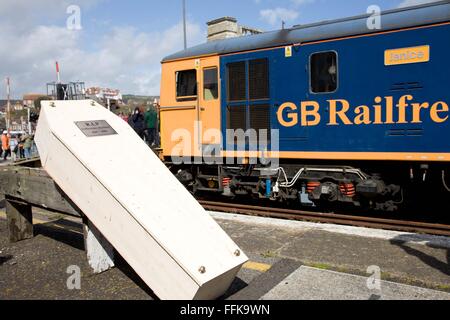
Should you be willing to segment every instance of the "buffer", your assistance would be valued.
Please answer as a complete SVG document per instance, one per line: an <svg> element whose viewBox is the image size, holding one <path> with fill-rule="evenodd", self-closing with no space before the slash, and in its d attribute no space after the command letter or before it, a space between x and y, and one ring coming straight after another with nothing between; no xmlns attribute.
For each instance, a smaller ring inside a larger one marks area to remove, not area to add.
<svg viewBox="0 0 450 320"><path fill-rule="evenodd" d="M214 299L224 294L242 266L249 259L210 216L126 122L92 100L77 101L43 101L40 117L36 133L36 140L43 167L59 186L82 211L86 217L109 243L115 248L160 299Z"/></svg>

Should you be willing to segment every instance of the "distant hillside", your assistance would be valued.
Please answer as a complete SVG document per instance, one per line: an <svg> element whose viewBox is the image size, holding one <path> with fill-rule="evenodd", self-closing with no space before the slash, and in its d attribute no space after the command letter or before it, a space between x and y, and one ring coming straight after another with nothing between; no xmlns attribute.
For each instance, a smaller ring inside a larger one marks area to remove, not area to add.
<svg viewBox="0 0 450 320"><path fill-rule="evenodd" d="M141 103L149 102L153 102L155 98L159 99L159 96L149 96L131 95L123 95L123 102L127 105L129 101L136 102L143 102Z"/></svg>
<svg viewBox="0 0 450 320"><path fill-rule="evenodd" d="M0 111L4 111L6 109L7 101L8 100L0 100ZM10 100L10 102L12 106L17 103L22 103L22 100Z"/></svg>
<svg viewBox="0 0 450 320"><path fill-rule="evenodd" d="M7 104L7 100L0 99L0 105L5 105ZM22 101L23 100L18 100L14 99L16 100L10 100L11 104L13 104L17 102L17 103L21 103Z"/></svg>
<svg viewBox="0 0 450 320"><path fill-rule="evenodd" d="M133 111L137 106L143 110L146 110L147 106L153 105L155 98L159 99L159 96L147 96L135 95L125 94L127 95L122 95L124 105L121 105L118 109L113 112L118 113L131 114Z"/></svg>

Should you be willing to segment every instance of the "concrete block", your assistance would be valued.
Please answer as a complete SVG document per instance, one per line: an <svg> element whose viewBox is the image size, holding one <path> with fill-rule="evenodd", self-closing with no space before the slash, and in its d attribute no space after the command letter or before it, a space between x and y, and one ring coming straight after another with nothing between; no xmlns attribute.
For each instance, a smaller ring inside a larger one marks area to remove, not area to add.
<svg viewBox="0 0 450 320"><path fill-rule="evenodd" d="M114 248L91 222L85 221L83 225L83 229L85 244L85 248L89 265L90 265L94 273L101 273L110 269L114 267Z"/></svg>

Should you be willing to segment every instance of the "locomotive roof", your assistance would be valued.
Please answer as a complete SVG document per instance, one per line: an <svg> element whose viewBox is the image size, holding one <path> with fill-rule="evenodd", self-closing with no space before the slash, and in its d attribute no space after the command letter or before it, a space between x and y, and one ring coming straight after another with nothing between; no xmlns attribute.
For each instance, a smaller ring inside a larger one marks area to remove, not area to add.
<svg viewBox="0 0 450 320"><path fill-rule="evenodd" d="M256 49L260 49L299 43L330 39L341 37L365 34L431 24L450 21L450 0L446 0L428 4L386 11L382 13L381 20L382 30L370 30L367 26L367 18L372 15L368 14L346 18L304 25L294 26L293 28L267 32L259 34L213 41L195 46L168 56L164 58L162 62L192 57L207 55L232 53Z"/></svg>

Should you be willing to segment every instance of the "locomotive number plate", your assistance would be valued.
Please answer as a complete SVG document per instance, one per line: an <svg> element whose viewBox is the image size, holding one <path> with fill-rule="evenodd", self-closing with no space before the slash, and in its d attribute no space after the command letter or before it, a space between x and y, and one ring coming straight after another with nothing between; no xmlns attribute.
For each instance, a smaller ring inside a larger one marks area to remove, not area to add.
<svg viewBox="0 0 450 320"><path fill-rule="evenodd" d="M430 61L430 46L426 45L422 46L414 47L395 49L385 51L385 66L396 65L417 63L421 63Z"/></svg>

